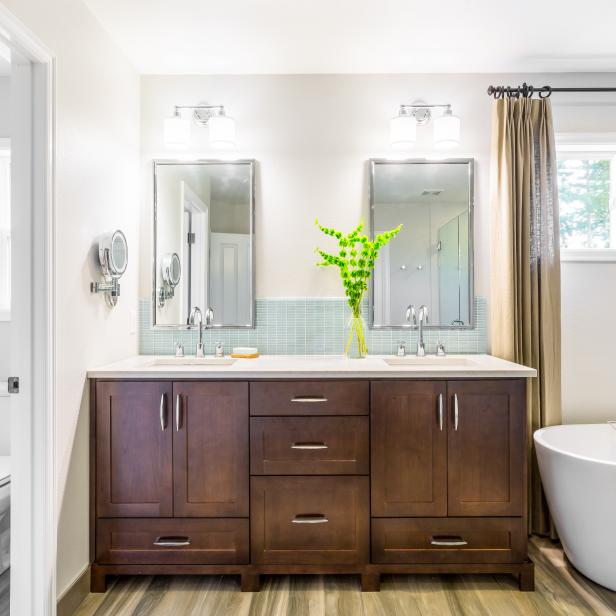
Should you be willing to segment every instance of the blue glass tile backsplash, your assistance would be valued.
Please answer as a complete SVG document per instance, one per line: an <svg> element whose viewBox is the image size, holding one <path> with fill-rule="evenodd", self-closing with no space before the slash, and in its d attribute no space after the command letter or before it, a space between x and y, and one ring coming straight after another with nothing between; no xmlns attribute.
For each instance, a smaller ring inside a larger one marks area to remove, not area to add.
<svg viewBox="0 0 616 616"><path fill-rule="evenodd" d="M213 355L215 345L219 340L224 344L225 353L229 353L234 346L256 346L261 354L300 355L341 355L343 351L344 328L349 318L350 312L344 298L307 298L265 298L256 300L256 327L252 329L224 329L204 330L204 344L206 354ZM183 343L187 355L194 354L198 333L192 330L158 329L152 327L151 304L149 300L141 300L139 313L140 353L148 355L165 355L174 353L177 341ZM485 353L487 347L485 298L477 297L475 301L476 329L452 330L427 330L424 337L428 353L434 353L439 340L443 342L447 353ZM395 354L398 341L405 341L410 352L414 352L417 340L417 330L367 330L366 335L369 352L373 354ZM367 314L367 302L363 314Z"/></svg>

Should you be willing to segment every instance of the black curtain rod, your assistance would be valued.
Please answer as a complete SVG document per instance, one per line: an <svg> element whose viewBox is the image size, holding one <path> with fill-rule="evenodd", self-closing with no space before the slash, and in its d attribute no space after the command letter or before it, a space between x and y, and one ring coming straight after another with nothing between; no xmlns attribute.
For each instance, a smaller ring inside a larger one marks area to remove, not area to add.
<svg viewBox="0 0 616 616"><path fill-rule="evenodd" d="M552 93L559 92L594 92L599 93L616 92L616 87L578 88L561 88L548 86L536 87L524 83L520 86L513 87L509 86L489 86L487 90L488 95L492 96L496 99L505 98L531 98L535 94L540 98L548 98Z"/></svg>

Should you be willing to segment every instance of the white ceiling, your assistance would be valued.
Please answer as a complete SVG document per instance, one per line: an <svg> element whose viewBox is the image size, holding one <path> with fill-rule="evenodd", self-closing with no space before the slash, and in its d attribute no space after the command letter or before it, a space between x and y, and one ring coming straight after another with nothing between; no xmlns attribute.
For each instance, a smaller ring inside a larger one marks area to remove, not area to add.
<svg viewBox="0 0 616 616"><path fill-rule="evenodd" d="M441 0L434 2L422 0L131 0L84 0L140 72L154 74L364 73L616 71L616 49L614 31L616 4L615 0L587 0L581 3L570 0Z"/></svg>

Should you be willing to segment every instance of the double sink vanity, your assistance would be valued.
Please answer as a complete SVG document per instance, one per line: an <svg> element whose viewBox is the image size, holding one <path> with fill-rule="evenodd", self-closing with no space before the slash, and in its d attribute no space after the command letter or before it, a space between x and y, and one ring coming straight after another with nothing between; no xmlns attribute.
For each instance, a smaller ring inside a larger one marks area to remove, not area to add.
<svg viewBox="0 0 616 616"><path fill-rule="evenodd" d="M526 470L527 461L526 378L535 376L534 370L485 355L398 357L371 356L357 361L335 356L263 356L257 359L138 357L91 371L91 517L92 591L104 592L108 574L240 574L242 591L257 591L262 574L360 574L364 591L378 591L381 573L508 573L518 576L521 590L533 589L533 566L527 557Z"/></svg>

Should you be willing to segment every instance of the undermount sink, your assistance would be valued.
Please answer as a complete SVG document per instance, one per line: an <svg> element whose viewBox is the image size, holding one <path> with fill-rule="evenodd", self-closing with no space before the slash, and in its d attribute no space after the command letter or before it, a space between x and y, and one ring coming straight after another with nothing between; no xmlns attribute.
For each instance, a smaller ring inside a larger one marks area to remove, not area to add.
<svg viewBox="0 0 616 616"><path fill-rule="evenodd" d="M235 358L226 357L222 358L212 357L171 357L167 358L160 358L153 361L150 365L153 366L228 366L232 365L236 362Z"/></svg>
<svg viewBox="0 0 616 616"><path fill-rule="evenodd" d="M384 360L388 365L395 366L477 366L476 362L464 357L449 357L427 356L424 357L409 356L405 357L398 357L384 358Z"/></svg>

